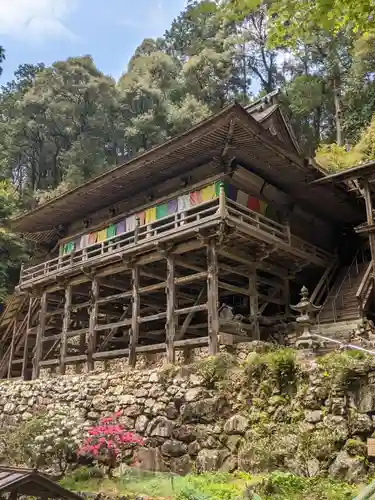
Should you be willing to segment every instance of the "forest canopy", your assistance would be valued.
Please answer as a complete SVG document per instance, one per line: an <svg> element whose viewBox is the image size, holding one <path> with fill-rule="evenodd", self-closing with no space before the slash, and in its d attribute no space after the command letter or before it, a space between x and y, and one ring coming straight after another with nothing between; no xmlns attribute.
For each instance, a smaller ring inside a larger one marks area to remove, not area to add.
<svg viewBox="0 0 375 500"><path fill-rule="evenodd" d="M307 156L315 156L327 170L346 167L374 157L375 112L375 38L373 0L269 0L260 2L255 0L191 1L160 38L144 40L137 48L118 81L102 72L91 56L75 57L49 65L24 63L16 70L13 80L2 84L0 94L0 171L2 196L11 201L12 210L28 209L63 192L185 130L235 100L245 104L277 88L281 89L282 103L290 119L300 145ZM3 234L8 224L8 213L2 222ZM0 67L7 50L0 48Z"/></svg>

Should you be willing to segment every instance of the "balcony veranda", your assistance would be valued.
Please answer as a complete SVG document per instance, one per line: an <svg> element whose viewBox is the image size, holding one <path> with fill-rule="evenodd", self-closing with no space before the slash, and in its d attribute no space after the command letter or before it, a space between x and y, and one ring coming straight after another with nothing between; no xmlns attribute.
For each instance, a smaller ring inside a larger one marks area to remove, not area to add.
<svg viewBox="0 0 375 500"><path fill-rule="evenodd" d="M173 241L177 242L188 239L201 230L219 226L223 219L245 237L255 242L271 245L281 251L297 259L308 261L315 265L324 266L332 257L330 253L291 234L289 226L276 222L225 197L221 197L201 204L184 211L173 214L150 224L140 225L133 231L121 234L79 250L74 251L67 255L62 255L40 264L23 269L20 278L20 289L49 282L59 276L70 276L80 272L83 266L100 267L116 262L120 257L127 255L140 255L150 251L159 243L169 242Z"/></svg>

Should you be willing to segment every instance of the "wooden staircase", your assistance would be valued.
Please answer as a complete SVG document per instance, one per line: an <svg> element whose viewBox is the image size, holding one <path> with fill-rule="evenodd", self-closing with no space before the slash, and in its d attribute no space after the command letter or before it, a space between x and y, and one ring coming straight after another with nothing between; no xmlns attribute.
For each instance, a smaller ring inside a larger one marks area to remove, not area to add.
<svg viewBox="0 0 375 500"><path fill-rule="evenodd" d="M317 322L322 325L329 323L346 322L351 323L362 318L368 301L373 290L373 282L371 274L370 262L364 262L360 263L355 259L350 266L343 269L339 274L317 318Z"/></svg>

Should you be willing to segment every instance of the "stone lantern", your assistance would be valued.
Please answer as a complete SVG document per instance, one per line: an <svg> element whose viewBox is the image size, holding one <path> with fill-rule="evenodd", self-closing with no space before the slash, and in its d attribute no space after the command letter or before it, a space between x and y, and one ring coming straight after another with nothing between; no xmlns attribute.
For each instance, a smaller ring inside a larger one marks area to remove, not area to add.
<svg viewBox="0 0 375 500"><path fill-rule="evenodd" d="M291 309L299 313L299 315L296 319L297 323L301 324L303 327L303 331L301 335L296 342L297 349L308 349L313 350L319 346L319 342L311 336L310 325L314 322L312 318L312 313L317 313L321 308L321 306L315 306L309 299L309 292L307 288L303 286L300 293L301 297L300 302L296 305L290 305Z"/></svg>

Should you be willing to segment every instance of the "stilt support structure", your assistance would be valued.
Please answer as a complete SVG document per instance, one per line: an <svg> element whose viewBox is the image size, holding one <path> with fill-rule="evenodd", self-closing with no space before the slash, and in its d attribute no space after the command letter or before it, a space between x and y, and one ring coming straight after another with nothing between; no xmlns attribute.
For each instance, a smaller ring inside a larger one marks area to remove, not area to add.
<svg viewBox="0 0 375 500"><path fill-rule="evenodd" d="M167 362L174 364L175 360L175 351L174 344L176 333L176 316L175 312L176 308L176 296L175 273L175 264L173 255L168 255L167 260L167 285L166 289L167 299L167 309L166 332L167 361Z"/></svg>
<svg viewBox="0 0 375 500"><path fill-rule="evenodd" d="M132 269L132 314L130 335L129 348L129 365L134 367L136 363L136 348L138 343L139 335L139 324L140 302L140 296L139 292L140 284L140 271L139 266L135 265Z"/></svg>
<svg viewBox="0 0 375 500"><path fill-rule="evenodd" d="M208 325L209 351L210 355L214 355L218 353L219 330L219 317L218 313L219 297L218 263L217 249L215 240L213 238L208 241L207 252L207 263L208 271L207 280L208 310Z"/></svg>
<svg viewBox="0 0 375 500"><path fill-rule="evenodd" d="M45 290L42 294L40 302L39 320L39 324L37 328L37 333L35 347L35 351L33 359L33 379L38 378L40 373L40 362L42 357L43 343L43 339L45 332L46 319L47 309L47 293ZM25 352L27 352L27 344L25 347Z"/></svg>
<svg viewBox="0 0 375 500"><path fill-rule="evenodd" d="M96 343L96 334L97 316L98 310L99 288L99 283L97 279L93 278L92 282L91 291L91 305L89 321L88 343L87 360L88 371L92 371L94 368L94 361L93 356L96 350L97 341Z"/></svg>

